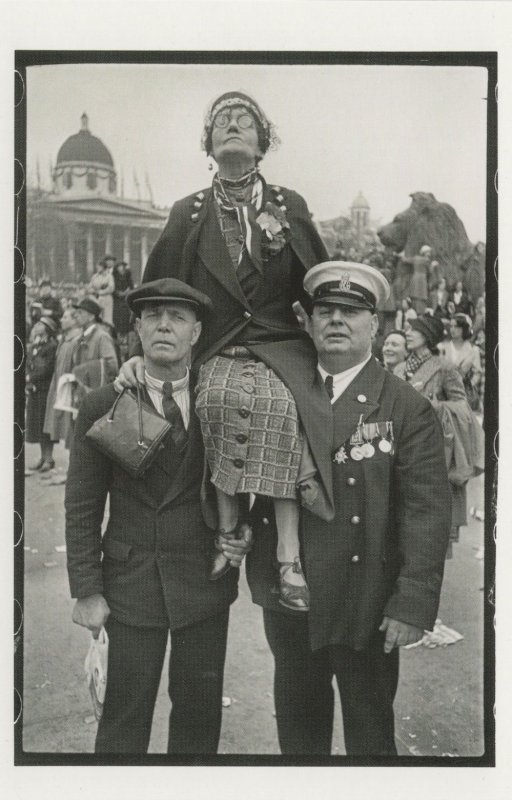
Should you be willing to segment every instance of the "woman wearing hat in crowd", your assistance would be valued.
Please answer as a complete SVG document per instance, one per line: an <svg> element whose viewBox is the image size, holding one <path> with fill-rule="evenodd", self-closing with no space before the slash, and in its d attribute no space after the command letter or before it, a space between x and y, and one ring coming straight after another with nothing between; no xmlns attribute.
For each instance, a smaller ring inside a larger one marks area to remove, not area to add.
<svg viewBox="0 0 512 800"><path fill-rule="evenodd" d="M122 261L116 264L113 270L114 287L113 304L113 324L117 334L122 360L125 360L128 351L127 340L128 334L131 328L131 314L126 301L126 295L134 286L131 272L126 262Z"/></svg>
<svg viewBox="0 0 512 800"><path fill-rule="evenodd" d="M102 311L102 317L103 321L111 325L113 324L113 296L115 288L114 278L112 274L112 268L115 262L112 256L107 255L99 262L97 271L92 277L89 286L89 290L95 297Z"/></svg>
<svg viewBox="0 0 512 800"><path fill-rule="evenodd" d="M211 297L214 309L195 353L195 365L201 365L196 408L201 421L207 459L216 496L219 534L236 537L244 513L238 495L259 494L273 497L279 536L280 585L282 602L294 609L307 610L307 589L299 562L297 484L303 444L299 421L308 396L292 396L287 386L288 377L297 370L296 352L313 349L307 333L300 326L292 308L294 302L308 303L302 282L307 269L329 258L302 197L292 190L266 183L259 171L259 163L267 151L279 143L273 126L259 105L244 92L224 93L213 102L205 118L202 147L218 166L211 186L174 203L167 225L148 259L143 282L166 277L178 278ZM214 554L211 579L219 578L230 568L221 551ZM124 365L123 372L128 382L134 375Z"/></svg>
<svg viewBox="0 0 512 800"><path fill-rule="evenodd" d="M44 424L48 391L54 370L57 345L56 337L58 329L58 323L50 316L42 317L33 327L31 333L26 368L26 431L25 438L27 443L36 443L40 445L40 460L30 469L34 471L49 472L55 465L53 458L53 447L56 441L51 436L44 432Z"/></svg>
<svg viewBox="0 0 512 800"><path fill-rule="evenodd" d="M424 315L409 321L406 336L408 355L406 360L394 369L395 374L411 383L414 388L431 401L441 421L445 437L445 450L452 497L452 517L450 542L458 541L460 526L467 525L466 486L468 480L483 471L483 433L469 407L461 376L457 369L439 354L438 346L443 337L444 327L442 321L433 316ZM449 546L448 557L452 556Z"/></svg>
<svg viewBox="0 0 512 800"><path fill-rule="evenodd" d="M480 401L478 389L482 370L479 349L470 340L473 335L472 322L468 315L461 313L455 313L450 322L450 340L445 347L444 356L460 372L464 385L470 406L474 410L479 411Z"/></svg>
<svg viewBox="0 0 512 800"><path fill-rule="evenodd" d="M81 333L76 317L76 311L71 306L64 310L61 321L61 328L62 334L56 351L54 371L48 391L44 424L44 431L52 441L64 440L66 447L69 447L72 428L72 417L70 412L54 408L57 397L57 390L59 382L62 376L71 372L74 350Z"/></svg>

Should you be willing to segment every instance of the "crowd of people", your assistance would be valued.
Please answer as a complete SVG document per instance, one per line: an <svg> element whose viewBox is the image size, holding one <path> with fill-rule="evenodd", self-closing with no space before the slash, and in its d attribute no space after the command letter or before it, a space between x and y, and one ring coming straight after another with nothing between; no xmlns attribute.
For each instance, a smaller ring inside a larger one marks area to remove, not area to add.
<svg viewBox="0 0 512 800"><path fill-rule="evenodd" d="M203 149L218 166L211 186L175 203L164 231L149 257L140 287L134 288L127 266L105 256L89 284L57 299L46 281L29 307L30 348L27 372L27 440L41 444L41 457L34 471L52 471L52 445L75 428L66 491L66 536L74 621L97 635L104 626L110 640L107 692L95 752L146 752L167 639L171 635L169 753L216 753L220 734L222 687L229 609L237 594L238 567L248 554L247 574L254 602L262 606L265 634L275 661L274 695L280 747L283 754L330 754L334 695L331 680L336 677L342 706L346 748L349 755L395 755L393 703L398 681L398 648L418 641L435 623L445 559L466 520L466 485L483 468L482 429L474 410L482 411L485 302L467 296L461 284L447 287L428 241L410 260L380 251L339 253L330 260L303 198L292 190L266 183L258 168L266 152L278 142L273 125L255 100L242 92L228 92L215 99L204 122ZM137 388L155 414L168 420L170 432L140 479L127 470L123 447L100 448L88 434L116 402L119 390ZM408 296L392 292L407 272ZM110 498L108 528L101 530L107 494Z"/></svg>

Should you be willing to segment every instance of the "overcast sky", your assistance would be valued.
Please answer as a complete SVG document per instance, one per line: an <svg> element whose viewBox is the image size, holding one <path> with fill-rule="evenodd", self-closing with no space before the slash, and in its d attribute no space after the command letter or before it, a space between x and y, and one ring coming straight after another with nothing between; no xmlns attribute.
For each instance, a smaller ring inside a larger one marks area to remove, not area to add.
<svg viewBox="0 0 512 800"><path fill-rule="evenodd" d="M81 113L88 113L90 130L109 147L120 180L123 173L125 197L136 197L132 171L136 169L143 196L148 196L144 187L147 170L156 204L166 205L211 183L211 175L200 142L204 114L211 100L224 91L241 88L254 96L276 126L282 143L277 151L268 153L260 168L267 181L287 186L303 194L316 218L322 221L346 212L360 189L370 204L372 218L385 223L409 205L411 191L427 191L455 207L472 241L485 240L487 71L482 68L414 66L141 65L104 65L35 66L28 69L27 140L27 162L33 176L38 158L43 182L48 180L49 162L55 163L58 149L67 137L79 130Z"/></svg>

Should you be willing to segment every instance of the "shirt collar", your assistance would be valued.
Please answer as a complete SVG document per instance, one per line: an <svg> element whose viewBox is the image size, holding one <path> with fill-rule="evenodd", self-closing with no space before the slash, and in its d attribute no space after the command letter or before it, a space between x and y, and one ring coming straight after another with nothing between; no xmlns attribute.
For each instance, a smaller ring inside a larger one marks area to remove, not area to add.
<svg viewBox="0 0 512 800"><path fill-rule="evenodd" d="M344 378L350 377L351 374L355 375L369 362L372 357L371 351L368 356L361 362L350 368L341 372L332 375L334 383ZM330 374L318 363L317 367L320 374L324 382L326 378Z"/></svg>
<svg viewBox="0 0 512 800"><path fill-rule="evenodd" d="M148 390L153 390L162 393L162 389L164 382L152 376L145 369L145 379ZM189 384L189 370L187 366L186 374L183 378L176 381L171 381L173 393L187 389Z"/></svg>
<svg viewBox="0 0 512 800"><path fill-rule="evenodd" d="M85 329L82 334L84 338L88 337L92 332L96 326L96 324L94 321L90 326Z"/></svg>

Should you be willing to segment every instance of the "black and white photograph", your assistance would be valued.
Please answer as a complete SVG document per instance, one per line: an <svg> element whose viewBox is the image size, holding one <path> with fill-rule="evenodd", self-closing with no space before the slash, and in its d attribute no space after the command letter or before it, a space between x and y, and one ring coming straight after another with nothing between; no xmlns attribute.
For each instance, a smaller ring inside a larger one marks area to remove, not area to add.
<svg viewBox="0 0 512 800"><path fill-rule="evenodd" d="M244 42L225 50L67 49L17 49L15 56L15 387L15 532L14 536L15 688L14 762L19 766L205 766L492 767L495 763L495 541L498 482L498 337L497 52L486 50L251 51Z"/></svg>

